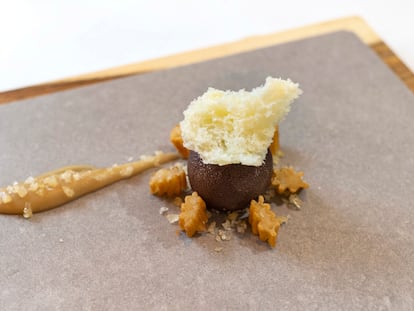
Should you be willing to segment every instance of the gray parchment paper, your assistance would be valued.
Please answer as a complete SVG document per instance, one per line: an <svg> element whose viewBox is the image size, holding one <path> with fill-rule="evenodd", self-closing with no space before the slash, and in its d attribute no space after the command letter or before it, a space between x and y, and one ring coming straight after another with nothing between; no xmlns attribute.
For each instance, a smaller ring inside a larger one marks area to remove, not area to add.
<svg viewBox="0 0 414 311"><path fill-rule="evenodd" d="M160 206L168 206L171 212L179 212L173 205L149 194L148 181L152 171L116 184L54 210L39 214L28 220L15 216L0 215L0 310L370 310L414 310L414 96L371 50L350 33L341 32L175 69L137 76L0 106L0 182L2 186L61 166L80 163L107 166L159 150L173 150L169 142L169 131L182 117L182 112L191 100L211 86L223 89L250 89L263 83L267 75L288 78L300 83L304 93L281 126L281 145L285 155L284 162L304 171L311 188L302 194L306 203L301 211L293 211L282 205L273 207L279 215L290 215L289 223L281 228L277 248L271 249L248 232L244 235L234 234L230 241L218 243L210 234L191 239L176 233L178 226L169 224L159 213ZM224 248L220 253L213 250L219 246Z"/></svg>

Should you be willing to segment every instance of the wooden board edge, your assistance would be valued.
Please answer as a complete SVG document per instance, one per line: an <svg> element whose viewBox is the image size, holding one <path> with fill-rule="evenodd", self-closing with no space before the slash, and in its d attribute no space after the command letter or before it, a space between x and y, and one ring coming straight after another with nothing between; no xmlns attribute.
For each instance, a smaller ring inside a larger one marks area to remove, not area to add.
<svg viewBox="0 0 414 311"><path fill-rule="evenodd" d="M342 30L350 31L356 34L360 39L374 50L384 61L407 85L410 89L414 91L414 75L409 69L381 39L363 19L356 16L352 16L276 33L250 37L234 42L177 54L147 61L130 64L92 73L86 74L46 83L0 93L0 104L50 93L127 76L135 74L139 74L172 67L189 64L248 51L273 45Z"/></svg>

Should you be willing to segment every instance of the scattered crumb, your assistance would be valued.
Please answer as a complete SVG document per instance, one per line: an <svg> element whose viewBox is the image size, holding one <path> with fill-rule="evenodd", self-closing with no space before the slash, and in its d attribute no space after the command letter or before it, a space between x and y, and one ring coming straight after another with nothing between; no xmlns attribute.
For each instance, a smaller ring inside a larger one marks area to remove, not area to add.
<svg viewBox="0 0 414 311"><path fill-rule="evenodd" d="M239 215L237 211L233 211L235 212L230 212L232 213L228 214L228 220L233 221L235 221Z"/></svg>
<svg viewBox="0 0 414 311"><path fill-rule="evenodd" d="M222 222L222 227L227 231L231 231L232 229L232 225L230 220L228 218L223 224Z"/></svg>
<svg viewBox="0 0 414 311"><path fill-rule="evenodd" d="M217 234L216 233L216 222L214 221L210 223L207 229L207 232L213 235Z"/></svg>
<svg viewBox="0 0 414 311"><path fill-rule="evenodd" d="M163 206L159 209L159 214L163 215L167 212L168 212L169 209L167 207Z"/></svg>
<svg viewBox="0 0 414 311"><path fill-rule="evenodd" d="M297 209L300 210L303 204L303 202L299 197L297 194L291 194L288 199L288 203L292 205Z"/></svg>
<svg viewBox="0 0 414 311"><path fill-rule="evenodd" d="M247 225L245 221L242 221L237 225L236 230L238 233L244 234L247 228Z"/></svg>
<svg viewBox="0 0 414 311"><path fill-rule="evenodd" d="M26 219L30 219L32 217L33 213L31 208L31 204L27 202L26 201L25 206L23 210L23 217Z"/></svg>
<svg viewBox="0 0 414 311"><path fill-rule="evenodd" d="M63 238L60 238L59 241L59 243L63 243L64 242Z"/></svg>
<svg viewBox="0 0 414 311"><path fill-rule="evenodd" d="M166 216L166 217L170 224L173 224L179 221L179 214L169 214L167 215Z"/></svg>
<svg viewBox="0 0 414 311"><path fill-rule="evenodd" d="M133 157L131 156L132 157L128 157L127 161L129 162L133 161Z"/></svg>
<svg viewBox="0 0 414 311"><path fill-rule="evenodd" d="M219 236L221 241L227 241L231 240L231 233L228 231L223 230L219 229L218 232L218 236ZM217 241L217 238L216 239Z"/></svg>
<svg viewBox="0 0 414 311"><path fill-rule="evenodd" d="M225 248L221 247L217 247L213 250L216 252L220 252Z"/></svg>

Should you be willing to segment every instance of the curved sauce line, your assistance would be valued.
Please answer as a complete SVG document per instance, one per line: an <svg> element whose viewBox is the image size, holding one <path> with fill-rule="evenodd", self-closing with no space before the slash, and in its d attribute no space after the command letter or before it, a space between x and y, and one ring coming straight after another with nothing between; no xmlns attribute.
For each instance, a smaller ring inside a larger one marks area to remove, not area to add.
<svg viewBox="0 0 414 311"><path fill-rule="evenodd" d="M89 166L73 166L61 168L41 175L35 178L29 178L24 182L20 183L16 183L11 186L0 188L0 214L7 214L22 215L26 209L30 208L31 212L35 213L45 211L62 205L89 193L93 192L118 181L132 177L150 168L178 159L179 155L175 153L159 153L154 156L146 157L141 160L107 168L96 168Z"/></svg>

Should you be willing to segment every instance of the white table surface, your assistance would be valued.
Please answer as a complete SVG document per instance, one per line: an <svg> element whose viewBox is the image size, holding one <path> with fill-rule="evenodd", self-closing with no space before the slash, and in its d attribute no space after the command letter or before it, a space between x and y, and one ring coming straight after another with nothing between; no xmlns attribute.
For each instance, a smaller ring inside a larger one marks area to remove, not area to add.
<svg viewBox="0 0 414 311"><path fill-rule="evenodd" d="M392 1L380 0L351 0L347 1L333 0L294 1L260 0L253 1L243 0L210 0L206 1L174 0L74 0L70 1L56 0L0 0L0 91L13 89L144 60L232 41L254 35L267 34L342 17L358 15L365 19L368 23L412 70L414 69L414 0L396 0Z"/></svg>

